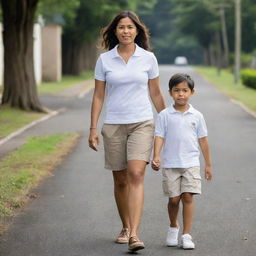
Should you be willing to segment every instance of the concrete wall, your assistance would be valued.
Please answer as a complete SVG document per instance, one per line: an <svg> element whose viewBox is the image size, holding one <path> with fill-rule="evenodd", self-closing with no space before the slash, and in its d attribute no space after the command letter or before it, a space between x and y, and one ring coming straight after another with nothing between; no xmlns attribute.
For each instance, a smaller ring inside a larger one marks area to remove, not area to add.
<svg viewBox="0 0 256 256"><path fill-rule="evenodd" d="M61 26L53 24L52 25L48 25L43 27L42 30L42 75L43 81L60 81L61 79L62 72L61 53L61 30L62 32Z"/></svg>
<svg viewBox="0 0 256 256"><path fill-rule="evenodd" d="M42 30L40 25L39 24L35 24L34 27L34 63L34 67L36 83L39 84L42 82L42 53L41 30Z"/></svg>
<svg viewBox="0 0 256 256"><path fill-rule="evenodd" d="M4 64L3 45L3 39L2 32L3 28L1 22L0 25L0 85L4 84L3 83L3 69L4 67L3 68Z"/></svg>

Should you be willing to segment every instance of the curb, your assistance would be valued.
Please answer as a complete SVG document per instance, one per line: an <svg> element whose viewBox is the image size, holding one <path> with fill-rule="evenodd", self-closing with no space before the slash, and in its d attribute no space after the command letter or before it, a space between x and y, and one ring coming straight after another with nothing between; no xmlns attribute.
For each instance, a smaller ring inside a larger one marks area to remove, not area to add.
<svg viewBox="0 0 256 256"><path fill-rule="evenodd" d="M65 108L61 108L61 109L54 111L47 115L28 124L12 133L5 137L4 139L0 140L0 146L7 142L13 138L19 135L28 129L40 123L49 119L54 116L58 115L59 113L67 111L67 109ZM81 99L85 97L86 94L90 92L93 88L93 86L91 87L86 88L78 94L76 94L76 97ZM88 81L90 84L92 80L88 80ZM2 96L0 93L0 101Z"/></svg>
<svg viewBox="0 0 256 256"><path fill-rule="evenodd" d="M90 92L94 87L91 87L87 88L78 94L77 97L81 99L82 98L84 98L86 94Z"/></svg>
<svg viewBox="0 0 256 256"><path fill-rule="evenodd" d="M62 112L65 112L66 110L65 108L61 108L60 110L54 111L47 115L28 124L12 133L5 137L4 139L0 140L0 146L2 145L11 139L19 135L28 129L46 120L51 118L52 117L57 115Z"/></svg>
<svg viewBox="0 0 256 256"><path fill-rule="evenodd" d="M255 118L256 118L256 112L255 112L247 107L241 102L232 98L215 85L215 84L206 77L196 70L194 68L194 71L198 74L205 80L209 83L221 93L221 94L226 96L230 101L231 102L236 105L240 107L242 109L248 114Z"/></svg>
<svg viewBox="0 0 256 256"><path fill-rule="evenodd" d="M229 100L234 104L238 105L240 107L246 112L255 118L256 118L256 112L253 111L245 106L242 102L232 99Z"/></svg>

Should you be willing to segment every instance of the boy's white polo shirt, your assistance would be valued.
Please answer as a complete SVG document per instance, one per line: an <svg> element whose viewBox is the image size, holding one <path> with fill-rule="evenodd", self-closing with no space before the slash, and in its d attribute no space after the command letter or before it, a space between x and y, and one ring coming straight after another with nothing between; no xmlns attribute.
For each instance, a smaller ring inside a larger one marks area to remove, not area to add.
<svg viewBox="0 0 256 256"><path fill-rule="evenodd" d="M153 119L153 113L151 103L149 98L148 83L148 79L153 79L159 76L159 72L157 60L153 53L145 50L137 45L134 54L129 59L128 63L125 62L118 53L117 49L118 45L111 50L100 55L97 61L95 69L95 79L102 81L106 81L106 98L105 119L104 123L113 124L124 124L140 122Z"/></svg>
<svg viewBox="0 0 256 256"><path fill-rule="evenodd" d="M172 105L167 108L159 113L156 124L155 136L159 136L165 139L163 151L163 159L162 168L187 168L195 166L200 166L199 157L200 153L198 139L207 136L207 129L205 121L203 115L198 111L190 105L189 109L186 112L182 113L174 109Z"/></svg>

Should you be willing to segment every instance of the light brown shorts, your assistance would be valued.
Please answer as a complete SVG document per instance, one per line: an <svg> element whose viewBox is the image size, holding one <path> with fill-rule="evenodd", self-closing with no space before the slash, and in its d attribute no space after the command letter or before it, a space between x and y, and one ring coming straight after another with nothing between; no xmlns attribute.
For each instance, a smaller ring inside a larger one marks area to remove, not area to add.
<svg viewBox="0 0 256 256"><path fill-rule="evenodd" d="M200 167L196 166L197 167L183 168L164 168L162 169L163 179L163 191L165 195L172 198L173 197L180 196L181 194L186 192L196 194L201 194L201 184Z"/></svg>
<svg viewBox="0 0 256 256"><path fill-rule="evenodd" d="M105 159L105 168L116 171L126 169L127 167L127 162L130 160L142 160L148 163L150 156L152 148L154 133L154 120L148 120L146 121L129 124L104 124L102 128L101 135L102 133L104 143Z"/></svg>

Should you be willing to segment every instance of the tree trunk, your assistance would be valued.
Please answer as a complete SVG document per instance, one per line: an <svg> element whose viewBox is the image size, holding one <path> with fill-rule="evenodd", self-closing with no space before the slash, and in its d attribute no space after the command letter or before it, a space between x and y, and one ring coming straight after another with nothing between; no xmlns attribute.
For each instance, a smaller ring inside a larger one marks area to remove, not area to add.
<svg viewBox="0 0 256 256"><path fill-rule="evenodd" d="M7 105L29 111L37 111L42 112L44 111L39 101L37 93L37 89L34 72L33 47L34 42L33 39L33 34L34 18L37 4L39 0L1 0L3 15L3 25L4 29L3 33L4 55L4 88L2 100L2 103Z"/></svg>
<svg viewBox="0 0 256 256"><path fill-rule="evenodd" d="M63 62L62 66L63 65L62 69L64 74L76 75L80 75L81 74L83 70L81 58L83 57L83 47L76 43L71 39L67 38L66 39L64 35L63 40L62 54Z"/></svg>
<svg viewBox="0 0 256 256"><path fill-rule="evenodd" d="M226 24L225 12L223 6L220 10L221 27L222 29L222 37L224 52L224 67L228 67L229 65L229 49L228 40Z"/></svg>
<svg viewBox="0 0 256 256"><path fill-rule="evenodd" d="M209 46L209 58L210 66L216 66L216 57L215 55L216 51L214 49L214 43L212 42Z"/></svg>
<svg viewBox="0 0 256 256"><path fill-rule="evenodd" d="M221 73L222 63L222 57L221 40L221 36L219 31L216 31L215 33L216 49L216 64L218 77Z"/></svg>
<svg viewBox="0 0 256 256"><path fill-rule="evenodd" d="M234 82L237 83L238 83L240 78L241 59L241 0L235 0L235 58L234 77Z"/></svg>
<svg viewBox="0 0 256 256"><path fill-rule="evenodd" d="M63 49L62 55L63 61L63 65L62 69L64 74L79 75L81 75L82 72L87 69L93 69L95 65L96 61L96 48L95 46L96 42L94 42L87 44L81 45L69 39L64 36L63 39L63 45L62 49Z"/></svg>

